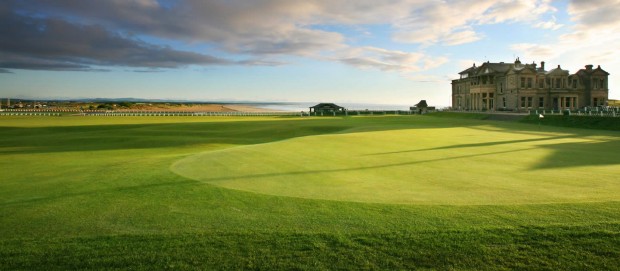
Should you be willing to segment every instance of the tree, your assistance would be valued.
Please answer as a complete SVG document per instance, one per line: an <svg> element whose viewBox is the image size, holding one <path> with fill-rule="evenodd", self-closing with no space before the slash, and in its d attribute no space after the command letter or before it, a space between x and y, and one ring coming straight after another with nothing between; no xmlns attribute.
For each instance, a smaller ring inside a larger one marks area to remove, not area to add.
<svg viewBox="0 0 620 271"><path fill-rule="evenodd" d="M119 105L121 107L130 108L132 105L132 103L128 102L124 101L126 102L120 102Z"/></svg>

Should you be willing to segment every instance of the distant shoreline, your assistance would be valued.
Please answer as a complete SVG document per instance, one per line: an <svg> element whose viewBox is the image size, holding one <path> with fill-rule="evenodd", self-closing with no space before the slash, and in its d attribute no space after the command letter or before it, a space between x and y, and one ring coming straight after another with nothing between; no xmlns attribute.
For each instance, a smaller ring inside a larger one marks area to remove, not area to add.
<svg viewBox="0 0 620 271"><path fill-rule="evenodd" d="M309 107L317 104L317 102L206 102L140 101L109 100L97 99L93 100L73 101L63 101L53 100L43 101L11 99L11 105L13 109L38 110L57 110L80 111L99 111L104 110L120 112L135 111L183 112L303 112L309 111ZM348 110L355 110L359 111L368 110L409 110L410 105L378 104L356 103L336 103ZM2 109L6 109L7 99L0 99L0 104Z"/></svg>

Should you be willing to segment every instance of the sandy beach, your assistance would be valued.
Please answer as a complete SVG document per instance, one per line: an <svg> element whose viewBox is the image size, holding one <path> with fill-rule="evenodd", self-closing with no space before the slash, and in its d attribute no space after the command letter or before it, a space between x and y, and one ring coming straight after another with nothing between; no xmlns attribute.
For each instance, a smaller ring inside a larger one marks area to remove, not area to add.
<svg viewBox="0 0 620 271"><path fill-rule="evenodd" d="M148 105L145 104L141 105L135 105L130 109L116 109L115 111L147 111L170 112L273 112L279 110L261 108L249 105L241 104L156 104Z"/></svg>

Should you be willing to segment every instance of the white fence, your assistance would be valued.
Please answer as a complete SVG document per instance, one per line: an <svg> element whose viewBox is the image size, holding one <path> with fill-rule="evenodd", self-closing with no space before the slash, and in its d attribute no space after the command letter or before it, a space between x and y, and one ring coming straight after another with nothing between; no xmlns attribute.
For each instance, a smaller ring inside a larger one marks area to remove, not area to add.
<svg viewBox="0 0 620 271"><path fill-rule="evenodd" d="M92 116L301 116L305 113L299 112L236 112L180 112L158 111L46 111L24 110L8 110L4 111L0 111L0 116L56 116L69 115Z"/></svg>
<svg viewBox="0 0 620 271"><path fill-rule="evenodd" d="M556 110L532 110L527 113L532 114L539 115L537 114L548 115L558 115L581 116L604 117L620 117L620 110L617 108L613 108L606 110L580 110L574 111L566 110L562 111Z"/></svg>
<svg viewBox="0 0 620 271"><path fill-rule="evenodd" d="M61 113L51 112L12 112L0 111L0 116L59 116L63 115Z"/></svg>

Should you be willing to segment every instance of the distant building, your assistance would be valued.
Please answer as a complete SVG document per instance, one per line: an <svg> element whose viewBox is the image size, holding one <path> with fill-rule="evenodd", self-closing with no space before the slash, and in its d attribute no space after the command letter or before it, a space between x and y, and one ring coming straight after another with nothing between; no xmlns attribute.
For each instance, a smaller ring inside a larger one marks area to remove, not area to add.
<svg viewBox="0 0 620 271"><path fill-rule="evenodd" d="M435 107L429 107L426 101L427 100L421 100L419 103L412 107L410 107L410 110L418 114L424 114L426 113L435 111Z"/></svg>
<svg viewBox="0 0 620 271"><path fill-rule="evenodd" d="M536 63L528 64L522 64L518 57L514 63L494 63L486 62L478 67L475 65L459 73L460 78L452 81L452 108L460 110L507 110L511 111L537 109L557 110L599 106L606 105L608 98L608 79L609 73L598 67L594 69L593 65L589 65L573 74L569 74L569 70L564 70L559 66L549 71L545 70L545 62L541 62L540 68Z"/></svg>
<svg viewBox="0 0 620 271"><path fill-rule="evenodd" d="M311 114L312 113L327 113L342 112L346 111L346 109L333 103L320 103L316 105L309 108Z"/></svg>

